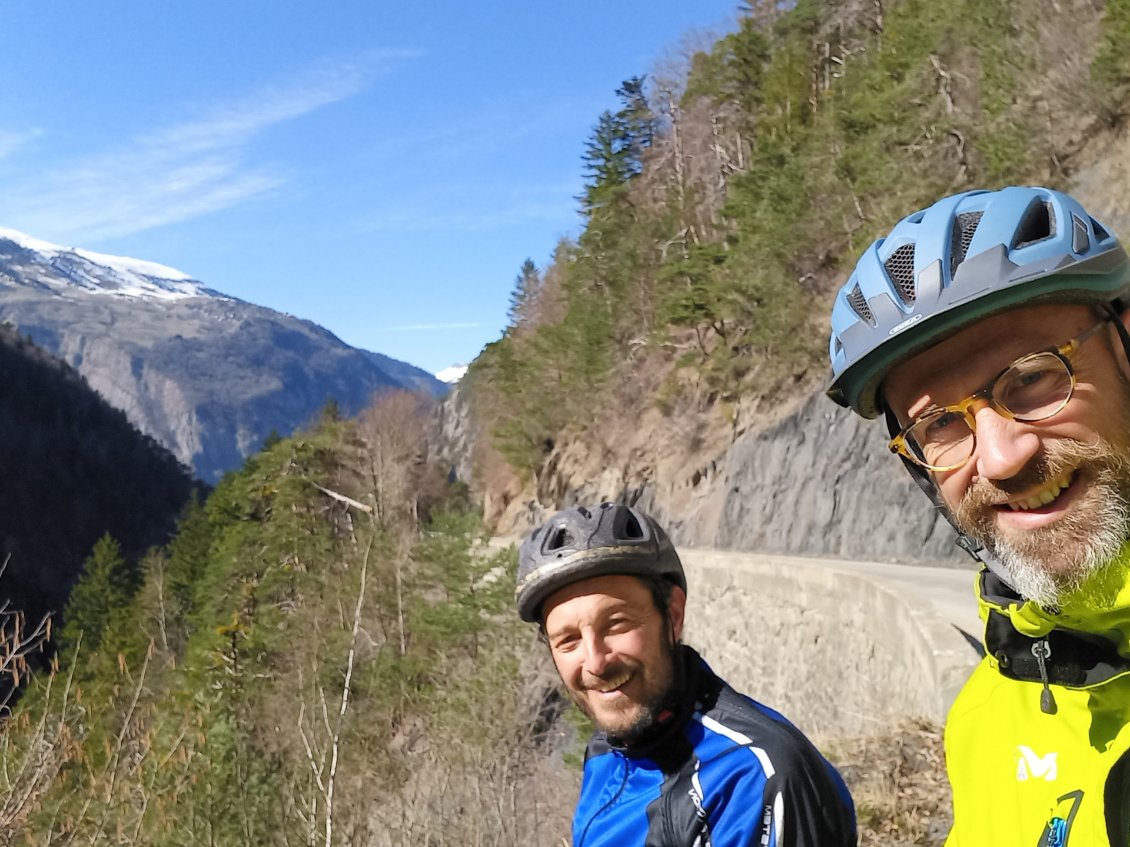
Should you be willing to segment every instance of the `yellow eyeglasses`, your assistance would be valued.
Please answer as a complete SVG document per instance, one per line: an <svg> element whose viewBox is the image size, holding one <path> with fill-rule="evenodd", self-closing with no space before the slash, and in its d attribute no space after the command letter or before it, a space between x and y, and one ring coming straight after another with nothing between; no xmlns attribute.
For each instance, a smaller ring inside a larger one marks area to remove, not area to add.
<svg viewBox="0 0 1130 847"><path fill-rule="evenodd" d="M889 442L890 450L931 471L941 472L959 469L972 456L976 446L974 410L987 403L997 414L1010 420L1029 422L1045 420L1059 413L1070 400L1076 385L1076 379L1070 359L1084 342L1099 331L1112 318L1109 316L1059 347L1033 353L1016 360L997 375L987 386L958 403L942 407L929 407L918 415Z"/></svg>

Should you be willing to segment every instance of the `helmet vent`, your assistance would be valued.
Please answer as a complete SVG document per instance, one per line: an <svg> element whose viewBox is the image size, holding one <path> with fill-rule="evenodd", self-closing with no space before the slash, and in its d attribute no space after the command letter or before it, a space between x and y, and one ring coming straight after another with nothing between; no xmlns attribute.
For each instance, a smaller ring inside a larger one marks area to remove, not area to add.
<svg viewBox="0 0 1130 847"><path fill-rule="evenodd" d="M902 301L906 305L912 305L916 298L916 292L914 275L915 243L900 245L884 263L885 267L889 276L894 283Z"/></svg>
<svg viewBox="0 0 1130 847"><path fill-rule="evenodd" d="M1106 240L1111 237L1109 232L1096 220L1092 217L1090 220L1095 234L1096 241L1101 242Z"/></svg>
<svg viewBox="0 0 1130 847"><path fill-rule="evenodd" d="M620 534L622 538L633 539L643 539L644 533L639 523L634 514L626 511L626 517Z"/></svg>
<svg viewBox="0 0 1130 847"><path fill-rule="evenodd" d="M558 527L550 537L546 546L547 551L559 550L568 546L572 543L572 538L566 527Z"/></svg>
<svg viewBox="0 0 1130 847"><path fill-rule="evenodd" d="M875 319L871 309L864 296L859 285L857 283L847 298L848 304L861 319L873 326L875 325Z"/></svg>
<svg viewBox="0 0 1130 847"><path fill-rule="evenodd" d="M983 214L981 211L961 213L957 216L953 233L953 241L951 245L951 274L955 272L958 265L965 260L970 245Z"/></svg>
<svg viewBox="0 0 1130 847"><path fill-rule="evenodd" d="M1054 214L1050 203L1038 201L1031 204L1026 211L1015 236L1014 249L1019 249L1049 238L1054 234Z"/></svg>

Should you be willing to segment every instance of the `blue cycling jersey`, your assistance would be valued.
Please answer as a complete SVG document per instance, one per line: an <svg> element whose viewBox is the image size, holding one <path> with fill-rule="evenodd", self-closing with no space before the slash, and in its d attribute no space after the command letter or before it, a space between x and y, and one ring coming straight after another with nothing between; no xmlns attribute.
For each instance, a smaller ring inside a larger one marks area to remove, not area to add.
<svg viewBox="0 0 1130 847"><path fill-rule="evenodd" d="M717 677L693 649L680 645L678 661L682 669L682 701L658 731L642 743L626 748L613 746L602 732L595 734L587 749L580 799L574 816L573 841L575 847L849 847L856 845L855 815L851 798L842 778L803 734L778 713L737 692Z"/></svg>

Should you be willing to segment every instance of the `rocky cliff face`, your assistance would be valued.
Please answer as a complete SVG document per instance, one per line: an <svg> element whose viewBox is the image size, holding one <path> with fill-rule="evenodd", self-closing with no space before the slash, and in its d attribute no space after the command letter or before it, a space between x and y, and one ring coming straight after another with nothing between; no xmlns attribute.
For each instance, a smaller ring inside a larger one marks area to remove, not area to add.
<svg viewBox="0 0 1130 847"><path fill-rule="evenodd" d="M623 451L581 440L563 443L552 451L538 473L510 501L486 516L500 535L519 535L563 505L616 498L632 502L660 518L678 545L872 560L962 564L970 559L954 545L955 534L886 448L887 435L880 421L867 422L837 407L819 392L805 397L795 409L772 425L751 429L729 442L718 446L719 429L692 455L686 435L672 438L670 420L646 414ZM718 447L712 456L708 445Z"/></svg>
<svg viewBox="0 0 1130 847"><path fill-rule="evenodd" d="M736 549L866 559L910 561L970 561L954 544L955 535L946 520L937 513L886 446L888 437L881 421L864 421L818 394L810 396L797 411L772 427L740 437L727 451L717 486L724 489L719 524L712 538L695 538L696 543Z"/></svg>
<svg viewBox="0 0 1130 847"><path fill-rule="evenodd" d="M468 400L459 383L455 383L442 403L437 404L432 420L432 436L429 440L429 461L438 463L448 468L452 477L469 482L473 475L473 461L474 439Z"/></svg>

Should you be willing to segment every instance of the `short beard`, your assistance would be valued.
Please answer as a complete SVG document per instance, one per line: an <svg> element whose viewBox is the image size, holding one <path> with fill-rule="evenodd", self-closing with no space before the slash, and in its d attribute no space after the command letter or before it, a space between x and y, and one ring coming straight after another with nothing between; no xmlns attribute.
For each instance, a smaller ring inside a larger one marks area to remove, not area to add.
<svg viewBox="0 0 1130 847"><path fill-rule="evenodd" d="M674 684L664 692L658 692L646 702L641 704L643 708L636 721L629 726L613 732L601 725L593 714L588 713L588 717L603 731L611 744L618 747L630 747L646 739L661 722L660 718L669 707L674 688ZM584 703L579 703L583 711L587 711Z"/></svg>
<svg viewBox="0 0 1130 847"><path fill-rule="evenodd" d="M1057 607L1118 556L1130 530L1130 448L1118 446L1096 437L1092 444L1075 441L1049 440L1043 453L1020 473L1005 481L980 480L967 491L953 516L956 524L962 531L978 540L1006 569L1013 587L1026 598L1046 608ZM1088 487L1067 515L1048 526L1021 533L1001 534L996 527L994 506L1007 497L1039 486L1074 469L1073 485L1082 484Z"/></svg>
<svg viewBox="0 0 1130 847"><path fill-rule="evenodd" d="M613 729L602 723L583 698L570 693L574 702L599 730L604 732L610 743L618 747L629 747L645 740L662 723L661 717L673 708L677 694L682 688L682 668L679 660L678 643L670 632L670 623L666 622L663 641L664 659L668 663L666 678L660 677L661 689L653 692L648 699L640 702L641 711L634 722L627 726Z"/></svg>

